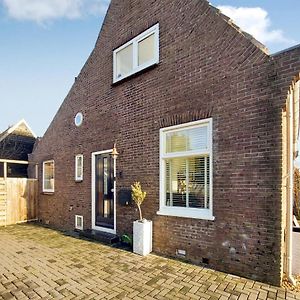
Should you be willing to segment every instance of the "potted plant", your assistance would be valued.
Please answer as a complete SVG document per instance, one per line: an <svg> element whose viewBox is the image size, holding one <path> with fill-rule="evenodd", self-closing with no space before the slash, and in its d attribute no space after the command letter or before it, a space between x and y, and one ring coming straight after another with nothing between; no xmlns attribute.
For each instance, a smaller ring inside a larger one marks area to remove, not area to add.
<svg viewBox="0 0 300 300"><path fill-rule="evenodd" d="M138 208L139 212L139 220L134 221L133 226L133 252L140 255L144 256L152 252L152 221L147 220L143 218L142 213L141 206L145 199L147 194L142 189L140 182L136 182L131 186L132 190L132 198L136 204Z"/></svg>

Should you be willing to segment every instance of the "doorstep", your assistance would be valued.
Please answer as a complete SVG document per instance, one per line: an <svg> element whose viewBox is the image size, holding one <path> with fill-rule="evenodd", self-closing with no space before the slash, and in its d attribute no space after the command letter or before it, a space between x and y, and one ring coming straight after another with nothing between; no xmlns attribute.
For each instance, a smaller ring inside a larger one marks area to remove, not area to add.
<svg viewBox="0 0 300 300"><path fill-rule="evenodd" d="M118 236L114 234L99 231L87 229L82 231L78 230L74 230L79 234L79 237L83 237L100 242L108 245L112 245L118 243L120 240Z"/></svg>

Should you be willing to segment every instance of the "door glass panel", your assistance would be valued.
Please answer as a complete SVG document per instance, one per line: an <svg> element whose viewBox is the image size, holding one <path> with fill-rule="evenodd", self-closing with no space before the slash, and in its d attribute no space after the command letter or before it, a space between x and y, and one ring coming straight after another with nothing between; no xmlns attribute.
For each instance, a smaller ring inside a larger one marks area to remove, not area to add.
<svg viewBox="0 0 300 300"><path fill-rule="evenodd" d="M108 193L108 169L107 158L103 158L103 169L104 185L104 194L107 195Z"/></svg>
<svg viewBox="0 0 300 300"><path fill-rule="evenodd" d="M105 218L109 218L110 216L110 201L109 199L105 199L104 202L104 216Z"/></svg>

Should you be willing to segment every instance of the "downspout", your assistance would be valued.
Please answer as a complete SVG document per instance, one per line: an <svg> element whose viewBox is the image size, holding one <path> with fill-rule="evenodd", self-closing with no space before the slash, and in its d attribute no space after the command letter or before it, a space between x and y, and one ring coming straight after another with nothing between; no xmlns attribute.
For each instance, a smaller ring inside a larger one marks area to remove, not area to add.
<svg viewBox="0 0 300 300"><path fill-rule="evenodd" d="M286 235L287 239L286 238L287 252L287 261L286 259L287 267L286 265L287 275L288 279L291 284L296 285L296 281L292 274L292 245L293 223L293 203L294 193L293 189L294 185L294 155L293 146L294 148L293 139L293 109L293 93L291 92L289 96L288 103L288 188L287 211L287 231Z"/></svg>

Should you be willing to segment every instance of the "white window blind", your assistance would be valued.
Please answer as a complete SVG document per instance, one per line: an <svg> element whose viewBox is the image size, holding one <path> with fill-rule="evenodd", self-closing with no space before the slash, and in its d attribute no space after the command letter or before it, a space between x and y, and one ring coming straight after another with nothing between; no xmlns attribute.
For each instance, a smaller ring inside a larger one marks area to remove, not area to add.
<svg viewBox="0 0 300 300"><path fill-rule="evenodd" d="M212 219L212 128L212 119L203 120L161 129L161 144L160 148L161 164L161 188L160 213L187 217L192 216L201 218L204 214L205 218Z"/></svg>
<svg viewBox="0 0 300 300"><path fill-rule="evenodd" d="M203 208L209 208L209 176L210 172L209 161L209 157L205 156L206 157L177 158L166 160L166 205L169 206Z"/></svg>
<svg viewBox="0 0 300 300"><path fill-rule="evenodd" d="M147 63L155 58L155 34L151 34L151 35L142 40L138 43L138 65L140 66Z"/></svg>
<svg viewBox="0 0 300 300"><path fill-rule="evenodd" d="M201 126L203 127L198 127L190 129L179 130L174 132L166 133L166 153L182 152L186 151L199 150L208 150L208 142L207 135L208 133L207 126Z"/></svg>

